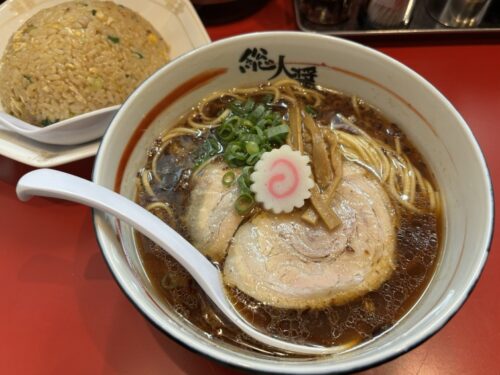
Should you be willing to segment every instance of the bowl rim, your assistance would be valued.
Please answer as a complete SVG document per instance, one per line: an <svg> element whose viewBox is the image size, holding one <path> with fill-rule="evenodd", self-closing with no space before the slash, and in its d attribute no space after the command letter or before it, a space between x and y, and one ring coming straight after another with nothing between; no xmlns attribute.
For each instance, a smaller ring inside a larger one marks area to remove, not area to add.
<svg viewBox="0 0 500 375"><path fill-rule="evenodd" d="M115 115L104 135L96 156L92 173L92 180L98 183L98 173L105 165L103 151L113 130L117 126L120 115L150 83L165 71L209 49L222 48L226 45L243 41L269 37L280 39L292 37L302 42L310 40L321 40L326 43L336 43L368 54L385 61L389 64L402 70L438 97L443 105L453 114L477 157L489 195L487 200L488 210L488 225L485 229L481 251L481 257L477 259L473 274L464 287L462 293L457 295L437 319L428 324L425 330L411 336L403 338L399 343L367 356L361 361L356 359L340 366L333 361L327 365L323 362L316 364L312 362L299 369L291 367L285 368L277 363L268 363L262 364L249 361L243 362L227 355L214 346L209 347L188 337L182 332L167 329L147 313L147 309L141 302L134 299L132 291L126 280L122 279L112 259L108 257L103 238L104 234L100 230L96 220L101 213L93 209L92 220L99 247L113 276L126 296L144 317L169 337L189 350L232 367L254 372L309 374L344 373L366 369L385 363L408 352L426 341L439 331L452 319L468 298L474 289L484 268L491 247L495 217L494 194L490 173L483 153L472 131L463 118L447 98L428 81L410 68L393 58L374 49L346 39L312 33L293 31L269 31L243 34L227 38L199 47L184 54L171 61L147 79L128 97Z"/></svg>

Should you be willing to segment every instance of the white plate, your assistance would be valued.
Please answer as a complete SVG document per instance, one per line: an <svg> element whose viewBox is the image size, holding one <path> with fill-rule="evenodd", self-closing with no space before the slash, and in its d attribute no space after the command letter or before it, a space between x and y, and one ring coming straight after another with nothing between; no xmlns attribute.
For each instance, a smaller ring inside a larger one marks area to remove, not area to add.
<svg viewBox="0 0 500 375"><path fill-rule="evenodd" d="M200 46L210 43L210 39L194 8L188 0L115 0L116 3L121 4L135 11L149 21L171 47L171 60L185 53ZM56 146L39 143L10 132L0 130L0 154L10 158L35 167L51 167L92 156L96 154L100 141L74 146ZM66 0L7 0L0 8L0 56L2 55L10 37L27 19L42 9L68 1Z"/></svg>

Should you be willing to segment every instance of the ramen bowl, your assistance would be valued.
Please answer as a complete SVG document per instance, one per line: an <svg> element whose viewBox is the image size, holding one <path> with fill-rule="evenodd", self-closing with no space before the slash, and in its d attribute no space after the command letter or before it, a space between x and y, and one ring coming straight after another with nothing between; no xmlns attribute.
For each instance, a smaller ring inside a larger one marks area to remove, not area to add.
<svg viewBox="0 0 500 375"><path fill-rule="evenodd" d="M94 212L95 229L104 256L113 274L123 290L140 311L158 327L175 340L196 352L233 366L261 372L314 374L353 371L372 366L407 352L427 339L445 325L464 303L478 279L487 257L492 232L493 206L491 182L482 153L468 126L446 98L424 79L400 63L376 51L349 41L312 34L291 32L270 32L244 35L220 41L188 53L161 69L141 85L127 100L114 118L104 137L95 162L93 180L132 199L135 195L137 171L145 164L149 147L161 133L178 122L179 117L210 93L220 90L253 85L279 77L299 79L307 84L316 84L359 97L378 108L405 133L423 156L434 176L442 196L443 220L441 231L441 251L432 279L419 300L394 326L376 337L339 354L314 358L279 357L242 348L207 335L176 313L172 307L162 301L145 273L131 228L105 214Z"/></svg>

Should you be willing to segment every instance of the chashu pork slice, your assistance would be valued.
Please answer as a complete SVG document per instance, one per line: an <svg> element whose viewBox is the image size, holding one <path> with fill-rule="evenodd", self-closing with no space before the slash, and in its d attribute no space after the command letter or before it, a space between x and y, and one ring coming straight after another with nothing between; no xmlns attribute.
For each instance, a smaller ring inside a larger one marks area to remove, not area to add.
<svg viewBox="0 0 500 375"><path fill-rule="evenodd" d="M230 241L244 217L237 213L234 206L239 194L238 184L234 183L229 187L224 186L222 181L225 173L231 170L224 162L216 160L210 163L191 178L193 187L189 197L185 218L186 228L192 243L199 251L215 261L221 261L225 256Z"/></svg>
<svg viewBox="0 0 500 375"><path fill-rule="evenodd" d="M344 304L377 288L390 277L395 266L395 212L387 195L380 183L365 169L347 161L343 168L343 179L338 188L332 206L343 223L331 232L321 225L311 226L304 222L297 213L277 215L265 212L259 214L239 228L231 244L224 264L223 275L226 285L236 287L248 295L268 305L283 308L318 308L333 304Z"/></svg>

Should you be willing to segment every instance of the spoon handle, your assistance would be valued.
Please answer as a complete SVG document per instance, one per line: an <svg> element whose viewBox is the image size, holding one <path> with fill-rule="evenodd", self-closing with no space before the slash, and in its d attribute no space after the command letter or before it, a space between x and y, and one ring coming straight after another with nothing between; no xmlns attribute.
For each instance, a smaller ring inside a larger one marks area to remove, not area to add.
<svg viewBox="0 0 500 375"><path fill-rule="evenodd" d="M36 195L63 199L80 203L108 213L129 224L159 245L177 260L195 279L212 299L220 299L220 285L219 271L196 249L180 235L157 217L132 201L111 190L81 178L59 171L48 169L39 169L28 173L21 178L17 185L16 192L20 200L25 201Z"/></svg>
<svg viewBox="0 0 500 375"><path fill-rule="evenodd" d="M307 354L321 355L335 353L346 350L350 345L326 347L307 346L284 341L267 335L257 330L242 319L227 300L218 271L198 250L165 223L145 209L126 198L106 188L81 178L55 170L47 169L38 169L23 176L18 182L16 190L19 200L26 201L35 195L63 199L80 203L108 213L129 224L155 242L171 255L192 275L208 296L226 316L244 332L255 339L270 346L292 352Z"/></svg>

